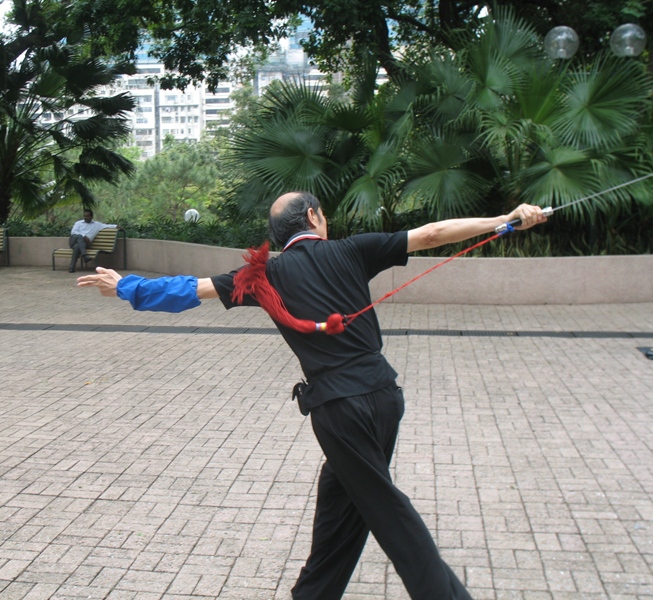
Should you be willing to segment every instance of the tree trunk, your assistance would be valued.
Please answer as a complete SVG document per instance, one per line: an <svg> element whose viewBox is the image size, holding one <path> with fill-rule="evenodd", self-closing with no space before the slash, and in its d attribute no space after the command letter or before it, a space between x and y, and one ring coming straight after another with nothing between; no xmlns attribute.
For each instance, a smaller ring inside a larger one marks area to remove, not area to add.
<svg viewBox="0 0 653 600"><path fill-rule="evenodd" d="M0 190L0 224L6 224L8 219L12 204L10 195L6 194L4 190Z"/></svg>
<svg viewBox="0 0 653 600"><path fill-rule="evenodd" d="M376 50L378 62L385 70L388 76L391 81L397 81L400 71L397 61L393 55L391 50L388 27L386 19L381 15L373 25L377 43L377 50Z"/></svg>

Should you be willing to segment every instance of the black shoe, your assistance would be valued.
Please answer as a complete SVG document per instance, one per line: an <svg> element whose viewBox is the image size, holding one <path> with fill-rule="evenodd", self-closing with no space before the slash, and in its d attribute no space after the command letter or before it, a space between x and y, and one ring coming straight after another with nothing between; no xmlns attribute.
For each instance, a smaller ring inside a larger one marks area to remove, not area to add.
<svg viewBox="0 0 653 600"><path fill-rule="evenodd" d="M83 259L85 263L87 263L93 260L92 258L88 256L84 256Z"/></svg>
<svg viewBox="0 0 653 600"><path fill-rule="evenodd" d="M75 269L73 268L69 268L68 272L70 273L74 273L75 271Z"/></svg>

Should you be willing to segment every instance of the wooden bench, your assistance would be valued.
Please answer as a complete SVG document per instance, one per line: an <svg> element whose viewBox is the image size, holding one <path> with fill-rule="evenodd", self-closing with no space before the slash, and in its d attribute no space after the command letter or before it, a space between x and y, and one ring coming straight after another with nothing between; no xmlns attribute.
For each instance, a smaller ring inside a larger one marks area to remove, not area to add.
<svg viewBox="0 0 653 600"><path fill-rule="evenodd" d="M92 259L96 259L100 253L105 253L110 254L114 252L117 246L118 237L122 237L123 260L123 269L127 269L126 250L126 236L124 230L117 228L104 228L99 231L94 239L87 247L86 255ZM69 262L72 257L74 251L70 248L58 248L53 251L52 258L52 269L55 270L55 258L66 258ZM79 260L82 267L83 257L80 255Z"/></svg>
<svg viewBox="0 0 653 600"><path fill-rule="evenodd" d="M4 255L5 266L9 267L9 247L8 228L4 226L0 226L0 253Z"/></svg>

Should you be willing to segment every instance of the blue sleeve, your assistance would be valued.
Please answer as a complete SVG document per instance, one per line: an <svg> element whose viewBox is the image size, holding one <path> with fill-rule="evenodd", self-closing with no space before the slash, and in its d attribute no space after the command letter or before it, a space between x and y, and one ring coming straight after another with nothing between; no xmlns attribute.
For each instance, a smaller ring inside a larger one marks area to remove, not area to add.
<svg viewBox="0 0 653 600"><path fill-rule="evenodd" d="M140 311L156 311L178 313L199 306L201 303L197 295L197 278L193 276L186 276L164 277L153 279L148 279L134 275L128 275L119 281L117 287L117 294L119 298L129 301L133 308Z"/></svg>

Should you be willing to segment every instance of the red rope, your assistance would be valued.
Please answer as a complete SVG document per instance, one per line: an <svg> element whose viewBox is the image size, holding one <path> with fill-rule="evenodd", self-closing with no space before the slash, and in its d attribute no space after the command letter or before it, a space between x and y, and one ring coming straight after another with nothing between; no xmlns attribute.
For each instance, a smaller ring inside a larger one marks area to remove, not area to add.
<svg viewBox="0 0 653 600"><path fill-rule="evenodd" d="M430 268L397 288L389 292L368 306L355 313L342 317L345 321L345 325L349 325L356 318L374 307L390 297L436 269L461 256L490 242L502 236L500 234L496 234L467 248Z"/></svg>
<svg viewBox="0 0 653 600"><path fill-rule="evenodd" d="M368 306L355 313L348 315L342 315L335 313L329 316L326 322L318 323L312 321L298 319L290 315L278 293L270 284L265 273L265 267L268 257L269 245L266 241L259 249L249 248L249 255L244 255L245 260L249 263L246 267L238 272L234 278L234 289L232 295L232 300L237 303L241 303L245 294L253 295L261 306L274 319L293 329L303 333L311 333L322 330L328 334L335 334L342 333L346 327L356 318L429 273L449 262L500 237L503 234L496 234L469 247L428 269L397 288L389 292Z"/></svg>

